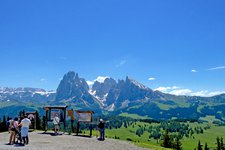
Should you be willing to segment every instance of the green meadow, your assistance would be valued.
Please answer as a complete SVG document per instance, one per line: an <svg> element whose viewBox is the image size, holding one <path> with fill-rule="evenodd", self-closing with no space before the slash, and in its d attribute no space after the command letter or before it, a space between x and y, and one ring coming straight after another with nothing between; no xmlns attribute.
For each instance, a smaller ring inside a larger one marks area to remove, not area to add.
<svg viewBox="0 0 225 150"><path fill-rule="evenodd" d="M159 123L151 123L137 122L131 125L130 125L126 128L123 126L119 128L115 129L106 129L106 138L112 138L114 139L128 141L133 143L141 147L150 148L157 150L164 150L169 148L164 148L161 146L162 140L162 138L158 139L158 140L151 138L149 138L149 132L145 131L141 136L136 135L136 132L140 126L141 127L149 128L150 126L155 127L159 126ZM194 133L194 134L189 136L189 137L184 136L181 141L183 150L193 150L197 147L199 139L204 148L204 146L206 142L211 149L215 149L216 147L216 139L217 137L225 139L225 126L218 126L214 124L210 123L193 123L187 122L189 123L185 123L185 124L194 129L195 128L206 128L203 133L198 133L200 134ZM98 136L98 134L99 134L97 130L94 130L93 133L94 136ZM161 130L160 131L163 135L164 131L165 130Z"/></svg>
<svg viewBox="0 0 225 150"><path fill-rule="evenodd" d="M211 125L213 126L209 129L205 130L203 134L195 134L193 137L189 138L184 138L184 140L182 142L183 146L182 146L184 150L187 150L196 148L199 140L200 140L201 144L204 146L207 141L207 143L209 148L214 149L216 148L216 138L218 137L220 138L221 136L224 140L225 138L225 126L219 126Z"/></svg>

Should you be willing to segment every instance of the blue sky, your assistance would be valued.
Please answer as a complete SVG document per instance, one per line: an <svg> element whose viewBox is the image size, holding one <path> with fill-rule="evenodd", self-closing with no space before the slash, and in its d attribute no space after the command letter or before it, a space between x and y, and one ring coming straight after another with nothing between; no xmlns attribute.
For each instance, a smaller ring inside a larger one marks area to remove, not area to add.
<svg viewBox="0 0 225 150"><path fill-rule="evenodd" d="M118 79L125 79L126 76L133 78L151 88L174 94L199 95L211 95L225 91L225 22L225 1L221 0L214 1L208 0L191 0L187 1L171 0L144 0L140 1L136 0L103 0L91 1L81 0L77 1L71 0L64 1L52 0L42 0L36 1L26 0L22 1L14 0L1 0L0 5L0 83L0 87L36 87L43 88L47 90L55 90L64 74L71 70L79 73L79 75L87 80L92 81L101 76L108 76Z"/></svg>

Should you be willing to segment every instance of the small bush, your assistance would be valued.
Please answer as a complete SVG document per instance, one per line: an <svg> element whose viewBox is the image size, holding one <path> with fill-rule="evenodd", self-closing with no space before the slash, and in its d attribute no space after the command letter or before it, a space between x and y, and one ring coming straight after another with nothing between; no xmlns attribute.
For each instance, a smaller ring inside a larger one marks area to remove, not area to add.
<svg viewBox="0 0 225 150"><path fill-rule="evenodd" d="M128 138L125 140L130 141L134 141L132 139ZM136 141L135 140L135 142L136 142Z"/></svg>

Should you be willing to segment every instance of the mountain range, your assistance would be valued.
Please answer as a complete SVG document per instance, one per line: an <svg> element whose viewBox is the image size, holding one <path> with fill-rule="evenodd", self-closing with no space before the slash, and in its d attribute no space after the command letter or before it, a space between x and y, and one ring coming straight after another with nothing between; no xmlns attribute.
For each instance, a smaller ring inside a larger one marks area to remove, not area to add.
<svg viewBox="0 0 225 150"><path fill-rule="evenodd" d="M124 80L119 80L117 81L112 78L106 78L103 82L95 81L92 87L89 87L85 79L80 77L79 77L78 73L71 71L65 74L56 91L48 91L38 88L0 88L0 115L16 115L22 109L29 111L40 110L41 114L44 114L43 106L50 105L67 105L71 108L76 109L92 110L98 114L109 114L130 116L134 116L142 118L150 118L159 120L164 119L171 119L175 118L182 119L205 119L210 118L217 121L225 121L225 94L223 94L211 97L185 96L177 96L160 92L161 91L155 91L138 82L135 80L128 77Z"/></svg>

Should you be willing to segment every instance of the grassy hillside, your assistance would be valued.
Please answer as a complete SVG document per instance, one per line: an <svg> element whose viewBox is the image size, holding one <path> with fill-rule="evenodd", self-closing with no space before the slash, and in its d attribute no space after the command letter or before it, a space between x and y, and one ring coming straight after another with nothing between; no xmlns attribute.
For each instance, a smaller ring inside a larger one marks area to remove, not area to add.
<svg viewBox="0 0 225 150"><path fill-rule="evenodd" d="M184 138L183 142L182 140L184 150L187 150L196 148L199 140L201 141L201 144L205 145L205 142L207 142L208 146L213 149L214 148L216 148L216 138L219 137L223 137L224 140L225 138L225 126L217 126L213 125L210 129L206 130L203 134L196 134L191 138Z"/></svg>
<svg viewBox="0 0 225 150"><path fill-rule="evenodd" d="M140 116L136 114L135 114L122 113L118 116L129 117L133 119L151 119L149 117L145 116Z"/></svg>
<svg viewBox="0 0 225 150"><path fill-rule="evenodd" d="M145 127L143 128L147 129L160 126L160 123L151 123L137 122L127 126L127 128L123 126L119 128L115 129L106 129L106 136L107 138L111 138L133 142L135 144L142 147L151 148L158 150L162 150L167 149L162 147L161 148L162 139L162 135L159 139L149 138L149 134L150 135L148 131L144 131L144 133L140 136L136 135L137 130L141 127ZM195 132L191 135L184 136L181 140L183 150L192 150L197 147L197 146L199 139L204 146L206 141L208 145L212 149L216 148L216 138L219 137L223 137L224 140L225 138L225 130L225 126L218 126L214 124L210 123L193 123L187 122L189 123L184 123L190 128L188 129L193 129ZM98 136L99 133L96 129L93 133L94 136ZM196 132L199 128L203 129L203 133L198 133ZM164 131L165 130L161 129L158 131L163 135ZM169 133L171 137L173 135L177 135L175 132L173 133Z"/></svg>
<svg viewBox="0 0 225 150"><path fill-rule="evenodd" d="M154 140L149 140L149 135L146 131L140 138L137 134L136 136L136 131L139 127L140 126L144 126L149 127L149 125L148 123L138 122L137 123L131 126L128 126L126 129L123 125L121 128L115 129L106 129L106 136L107 138L111 138L115 139L128 141L132 142L137 145L139 146L148 148L152 148L156 150L165 150L167 149L162 147ZM96 129L93 133L94 136L98 136L99 134L97 130ZM158 124L151 124L152 126L156 126ZM88 131L87 132L88 134Z"/></svg>

